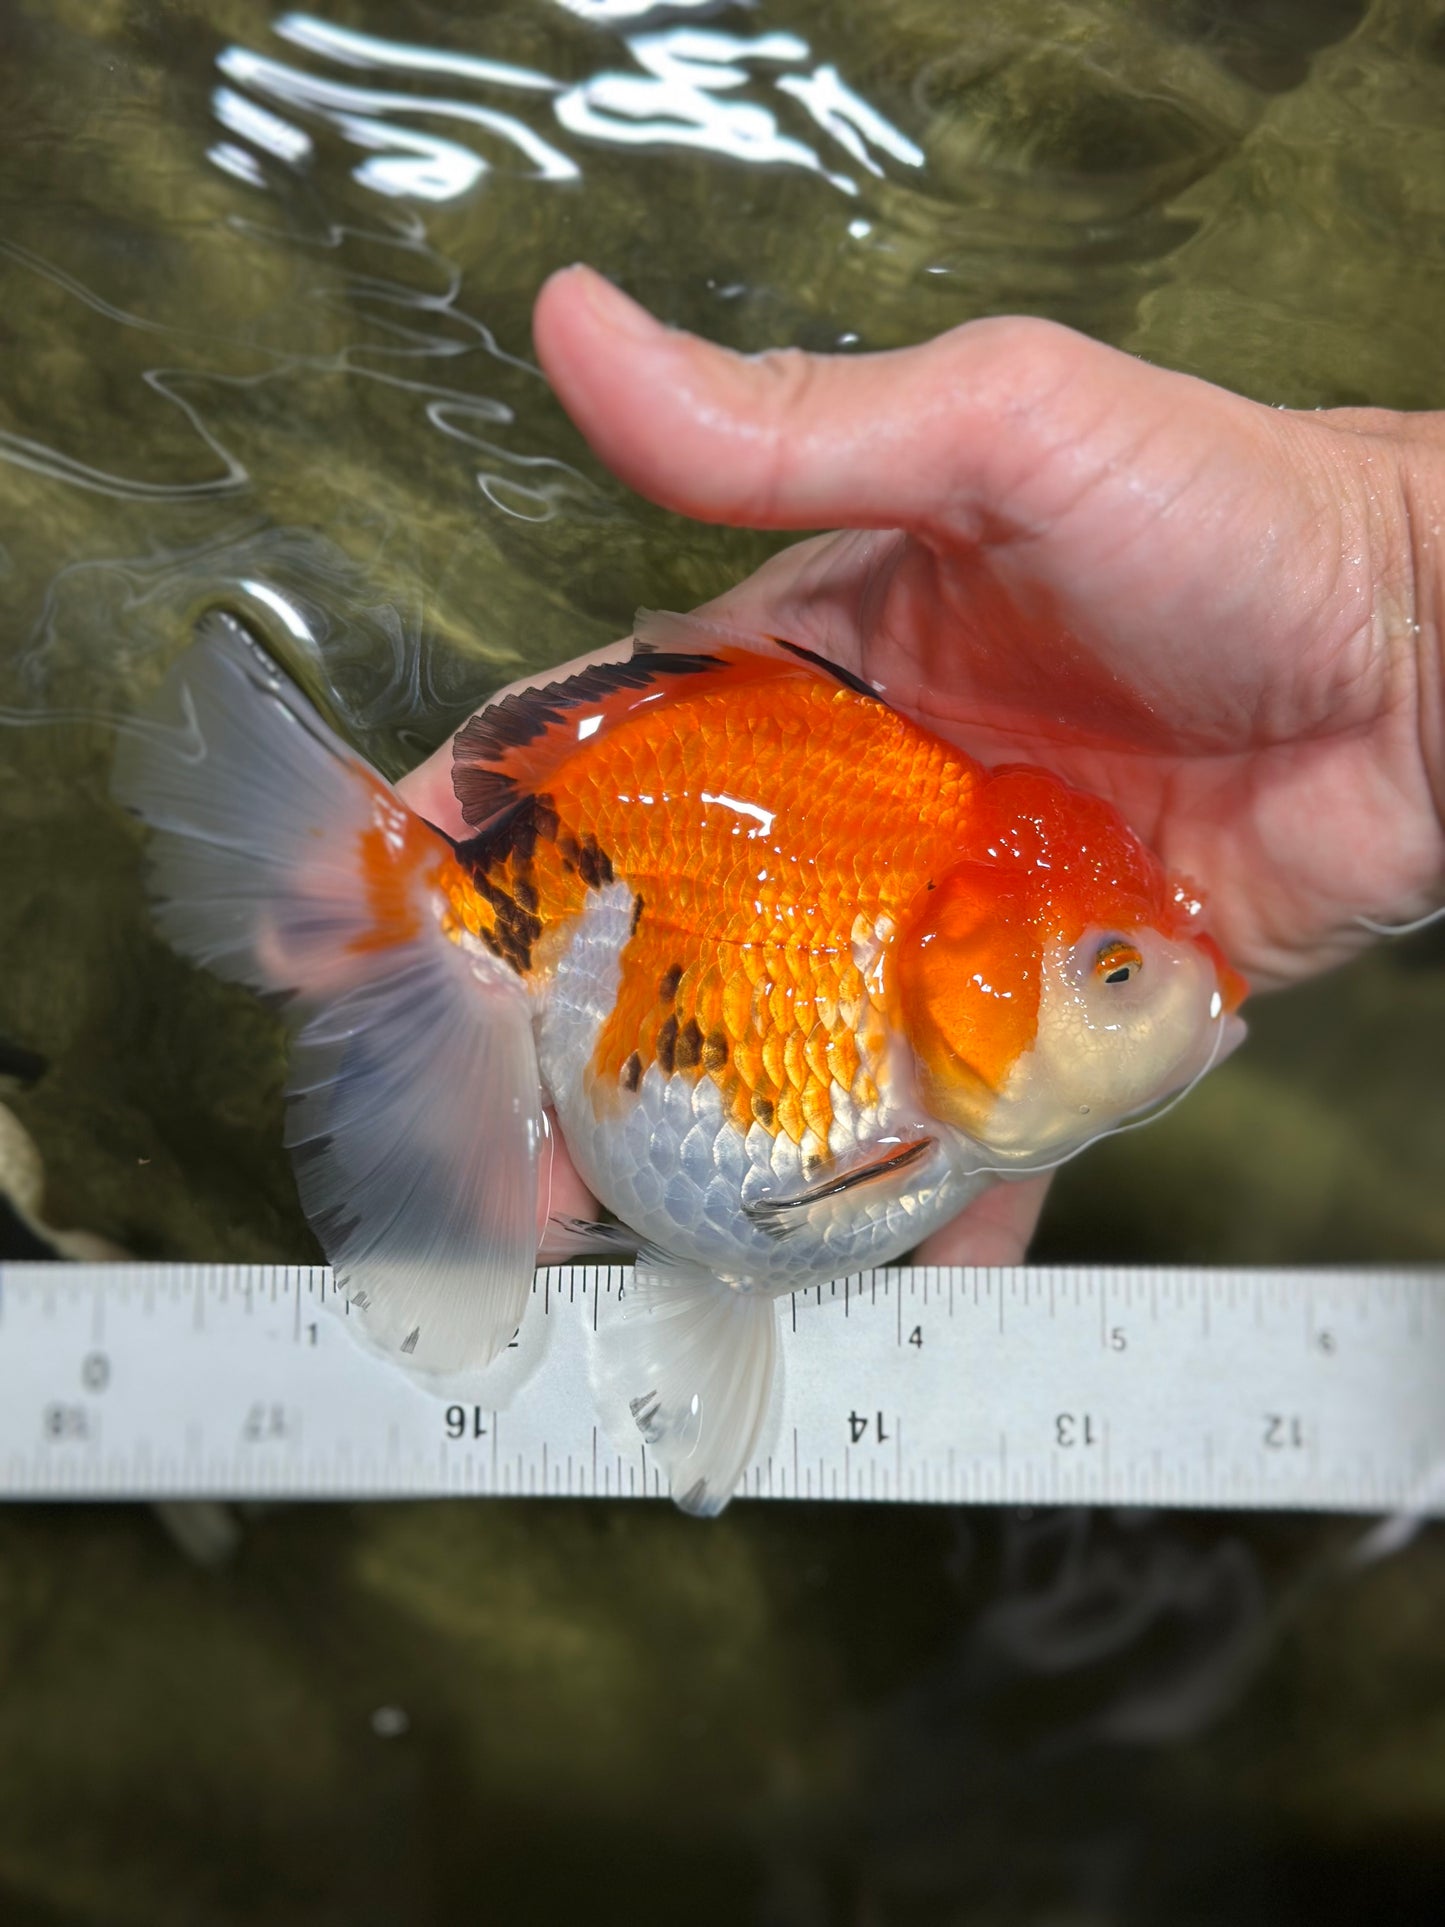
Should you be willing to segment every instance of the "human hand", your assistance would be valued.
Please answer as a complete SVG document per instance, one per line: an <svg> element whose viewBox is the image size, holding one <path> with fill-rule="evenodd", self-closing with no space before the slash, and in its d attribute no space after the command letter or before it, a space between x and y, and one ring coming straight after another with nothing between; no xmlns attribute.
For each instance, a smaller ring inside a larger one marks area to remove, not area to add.
<svg viewBox="0 0 1445 1927"><path fill-rule="evenodd" d="M788 549L708 608L740 629L783 634L859 673L897 706L987 761L1035 761L1113 802L1164 862L1203 887L1211 931L1256 987L1283 984L1331 965L1365 940L1360 919L1403 920L1438 902L1445 886L1445 724L1440 628L1445 585L1445 419L1366 411L1288 414L1146 365L1044 321L978 321L916 348L865 357L737 356L659 324L588 269L570 269L545 286L534 317L538 352L557 393L601 459L642 494L697 518L772 528L841 528ZM996 1186L924 1249L924 1258L1001 1262L1019 1257L1043 1192L1040 1183ZM422 813L455 831L449 746L402 787Z"/></svg>

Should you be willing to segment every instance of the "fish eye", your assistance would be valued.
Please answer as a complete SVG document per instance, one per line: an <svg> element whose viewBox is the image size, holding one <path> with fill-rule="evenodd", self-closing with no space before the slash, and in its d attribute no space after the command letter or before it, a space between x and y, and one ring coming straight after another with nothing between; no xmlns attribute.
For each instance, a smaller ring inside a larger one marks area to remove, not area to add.
<svg viewBox="0 0 1445 1927"><path fill-rule="evenodd" d="M1096 954L1093 966L1095 976L1106 985L1121 985L1129 982L1139 975L1143 967L1143 957L1136 947L1120 939L1110 938L1103 943Z"/></svg>

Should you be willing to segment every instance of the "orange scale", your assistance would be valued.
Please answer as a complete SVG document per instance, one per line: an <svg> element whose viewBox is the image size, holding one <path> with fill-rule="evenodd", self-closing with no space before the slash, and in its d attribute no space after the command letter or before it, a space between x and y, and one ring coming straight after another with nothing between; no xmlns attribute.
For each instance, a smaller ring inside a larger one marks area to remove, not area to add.
<svg viewBox="0 0 1445 1927"><path fill-rule="evenodd" d="M710 958L697 969L692 993L694 1010L700 1025L706 1034L722 1028L724 1023L724 990L722 973L715 958Z"/></svg>
<svg viewBox="0 0 1445 1927"><path fill-rule="evenodd" d="M829 1036L827 1046L827 1066L830 1077L845 1091L852 1092L860 1067L860 1059L854 1035L850 1029L834 1029Z"/></svg>
<svg viewBox="0 0 1445 1927"><path fill-rule="evenodd" d="M761 1054L763 1066L768 1079L774 1087L782 1088L787 1082L784 1035L779 1029L770 1027L764 1032L761 1042Z"/></svg>
<svg viewBox="0 0 1445 1927"><path fill-rule="evenodd" d="M795 1010L796 994L791 987L783 983L775 982L770 987L766 1001L767 1019L776 1032L782 1032L791 1027Z"/></svg>
<svg viewBox="0 0 1445 1927"><path fill-rule="evenodd" d="M777 1123L794 1144L800 1144L807 1128L807 1122L799 1093L789 1086L780 1090L777 1100L776 1111Z"/></svg>
<svg viewBox="0 0 1445 1927"><path fill-rule="evenodd" d="M735 1040L732 1052L732 1060L739 1076L750 1093L768 1085L770 1081L764 1059L762 1041L756 1033L749 1033Z"/></svg>
<svg viewBox="0 0 1445 1927"><path fill-rule="evenodd" d="M828 1059L829 1039L828 1032L821 1023L815 1023L807 1032L803 1040L804 1061L812 1078L821 1081L826 1089L831 1073Z"/></svg>
<svg viewBox="0 0 1445 1927"><path fill-rule="evenodd" d="M770 975L766 952L761 942L747 941L739 945L739 960L748 981L750 993L754 990L765 996L770 985Z"/></svg>
<svg viewBox="0 0 1445 1927"><path fill-rule="evenodd" d="M805 1049L806 1032L799 1026L788 1030L785 1038L783 1060L789 1085L800 1092L805 1088L810 1074Z"/></svg>
<svg viewBox="0 0 1445 1927"><path fill-rule="evenodd" d="M744 1036L752 1026L755 1000L754 984L743 969L736 969L723 977L721 991L721 1010L722 1026L731 1038L738 1039Z"/></svg>
<svg viewBox="0 0 1445 1927"><path fill-rule="evenodd" d="M827 1083L811 1076L801 1091L802 1105L808 1131L820 1140L825 1150L833 1121L833 1113L830 1091Z"/></svg>

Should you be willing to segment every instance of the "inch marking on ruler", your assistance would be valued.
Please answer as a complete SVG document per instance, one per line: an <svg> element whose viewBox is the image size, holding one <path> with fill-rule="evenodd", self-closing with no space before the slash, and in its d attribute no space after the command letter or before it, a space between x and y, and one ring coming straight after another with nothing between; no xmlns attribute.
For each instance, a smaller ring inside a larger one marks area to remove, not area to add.
<svg viewBox="0 0 1445 1927"><path fill-rule="evenodd" d="M742 1493L751 1496L992 1503L1094 1503L1445 1513L1445 1269L1269 1271L893 1268L807 1292L780 1309L781 1393ZM0 1269L0 1498L365 1497L465 1494L653 1497L664 1485L624 1412L598 1419L589 1385L588 1352L628 1276L624 1267L574 1266L539 1271L521 1337L483 1380L430 1389L358 1345L328 1269L308 1267L1 1264Z"/></svg>

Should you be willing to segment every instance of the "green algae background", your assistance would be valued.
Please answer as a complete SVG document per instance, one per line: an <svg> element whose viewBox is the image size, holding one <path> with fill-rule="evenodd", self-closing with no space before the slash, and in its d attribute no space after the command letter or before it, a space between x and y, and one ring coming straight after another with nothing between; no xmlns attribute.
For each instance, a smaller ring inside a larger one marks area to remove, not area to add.
<svg viewBox="0 0 1445 1927"><path fill-rule="evenodd" d="M989 312L1035 311L1274 403L1445 407L1445 7L1419 0L1037 0L688 6L569 0L475 8L400 0L291 16L237 0L9 0L0 21L0 1031L48 1065L12 1105L45 1159L45 1216L145 1256L272 1260L314 1256L280 1147L281 1034L264 1008L180 965L148 930L135 831L106 800L112 732L218 594L242 604L341 726L388 772L408 767L495 683L620 633L638 604L686 608L755 566L777 539L688 525L643 505L596 467L531 366L527 316L545 273L584 256L667 316L741 347L884 348ZM776 1923L1436 1920L1445 1880L1445 1536L1433 1530L1384 1558L1346 1522L740 1506L706 1529L667 1511L555 1503L207 1511L13 1508L0 1515L0 1922L185 1924L685 1918ZM1241 1262L1445 1260L1445 942L1438 930L1383 946L1333 977L1256 1007L1249 1046L1161 1124L1098 1148L1060 1175L1036 1249L1050 1258ZM289 596L322 643L306 655L247 583ZM633 142L607 77L648 84L649 139ZM840 114L825 67L872 113Z"/></svg>

